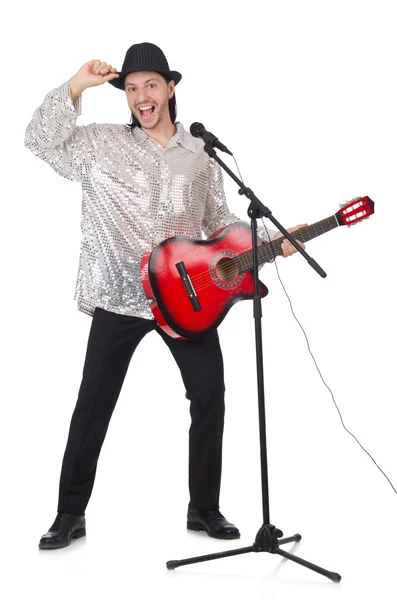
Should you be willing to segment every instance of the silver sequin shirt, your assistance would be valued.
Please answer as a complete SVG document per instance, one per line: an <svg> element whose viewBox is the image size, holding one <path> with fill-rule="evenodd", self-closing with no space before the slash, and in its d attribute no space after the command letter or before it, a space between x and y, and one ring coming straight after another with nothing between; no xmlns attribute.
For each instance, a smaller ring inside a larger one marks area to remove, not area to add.
<svg viewBox="0 0 397 600"><path fill-rule="evenodd" d="M195 138L185 130L180 122L176 122L176 132L165 149L139 128L130 129L126 124L93 123L86 126L77 126L76 121L82 110L82 95L72 103L69 80L45 95L43 103L36 109L25 133L25 146L63 177L81 184L82 190L81 244L78 273L74 296L79 310L91 316L97 306L116 313L150 319L154 319L140 280L140 259L148 248L168 237L180 235L202 238L202 232L208 237L221 227L242 220L228 210L225 197L220 166L204 152L202 140ZM263 239L268 239L262 226L258 234ZM268 230L272 238L276 232Z"/></svg>

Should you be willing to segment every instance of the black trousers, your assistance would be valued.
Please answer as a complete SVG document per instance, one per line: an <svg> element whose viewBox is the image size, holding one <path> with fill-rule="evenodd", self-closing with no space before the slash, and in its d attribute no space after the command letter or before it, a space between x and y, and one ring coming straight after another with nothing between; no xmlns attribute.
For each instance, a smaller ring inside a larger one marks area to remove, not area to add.
<svg viewBox="0 0 397 600"><path fill-rule="evenodd" d="M179 367L186 390L186 396L190 402L191 425L189 431L189 475L190 507L213 509L219 508L224 416L224 382L223 361L217 331L209 334L199 341L186 341L176 340L165 334L155 321L113 313L96 307L92 320L81 384L76 405L71 420L68 438L63 460L60 480L58 510L83 516L93 488L99 454L132 356L139 343L148 332L155 329L166 343Z"/></svg>

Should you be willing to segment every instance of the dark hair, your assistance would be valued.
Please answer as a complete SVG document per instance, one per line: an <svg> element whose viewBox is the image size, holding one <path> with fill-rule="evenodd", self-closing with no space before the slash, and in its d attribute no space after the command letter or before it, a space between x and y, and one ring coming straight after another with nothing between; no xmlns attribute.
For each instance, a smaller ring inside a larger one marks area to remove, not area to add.
<svg viewBox="0 0 397 600"><path fill-rule="evenodd" d="M169 99L168 105L170 116L171 122L174 124L176 120L177 112L177 107L176 103L175 90L173 97ZM130 123L126 124L131 130L135 127L141 127L139 122L131 111L131 119ZM167 84L172 80L164 74L159 73L166 82ZM124 87L124 80L123 82L123 89Z"/></svg>

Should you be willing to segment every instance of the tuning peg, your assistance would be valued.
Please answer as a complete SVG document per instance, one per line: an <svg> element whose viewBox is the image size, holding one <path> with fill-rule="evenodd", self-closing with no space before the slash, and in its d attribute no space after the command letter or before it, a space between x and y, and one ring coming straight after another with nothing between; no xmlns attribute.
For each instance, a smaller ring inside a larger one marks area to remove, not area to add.
<svg viewBox="0 0 397 600"><path fill-rule="evenodd" d="M353 198L352 199L343 203L340 203L340 208L341 208L351 203L352 202L359 200L363 199L362 198L361 196Z"/></svg>

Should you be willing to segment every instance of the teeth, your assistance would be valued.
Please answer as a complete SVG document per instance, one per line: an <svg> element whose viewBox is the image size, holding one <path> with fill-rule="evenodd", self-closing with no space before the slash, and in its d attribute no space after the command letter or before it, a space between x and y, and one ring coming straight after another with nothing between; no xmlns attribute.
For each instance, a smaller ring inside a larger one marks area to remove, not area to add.
<svg viewBox="0 0 397 600"><path fill-rule="evenodd" d="M147 105L149 106L140 107L139 110L141 111L149 109L153 107L152 105Z"/></svg>

